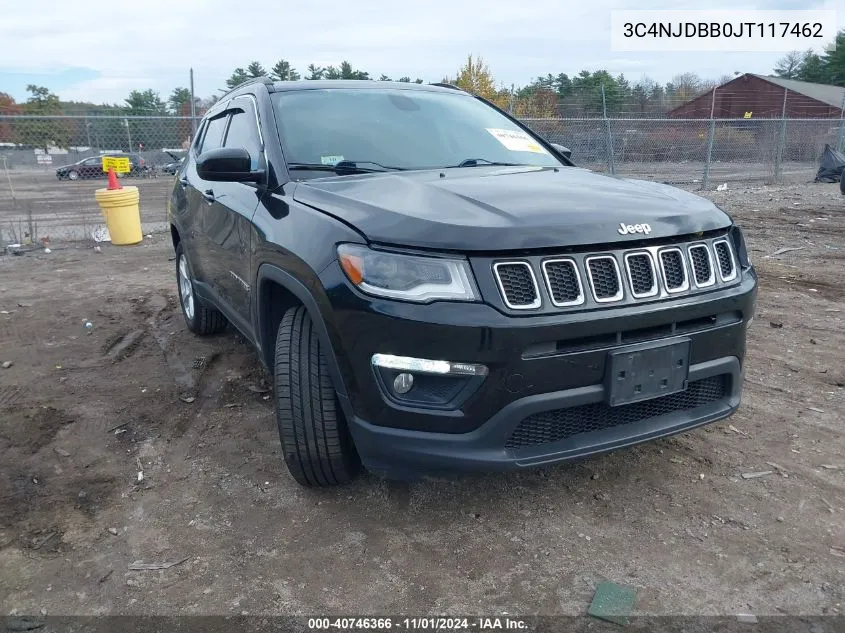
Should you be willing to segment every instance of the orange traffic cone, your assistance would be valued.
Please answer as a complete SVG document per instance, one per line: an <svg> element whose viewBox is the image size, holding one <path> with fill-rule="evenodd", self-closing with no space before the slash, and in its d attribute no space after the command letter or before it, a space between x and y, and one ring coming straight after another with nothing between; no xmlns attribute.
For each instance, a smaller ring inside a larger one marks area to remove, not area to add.
<svg viewBox="0 0 845 633"><path fill-rule="evenodd" d="M124 188L119 183L117 179L116 173L113 167L110 167L108 173L108 181L107 190L117 190Z"/></svg>

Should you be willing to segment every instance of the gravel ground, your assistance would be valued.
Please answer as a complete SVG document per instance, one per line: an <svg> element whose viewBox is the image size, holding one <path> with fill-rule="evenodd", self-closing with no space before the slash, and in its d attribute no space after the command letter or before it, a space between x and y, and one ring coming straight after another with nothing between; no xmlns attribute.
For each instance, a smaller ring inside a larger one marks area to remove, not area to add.
<svg viewBox="0 0 845 633"><path fill-rule="evenodd" d="M845 282L845 201L834 184L745 188L709 193L743 224L761 281L757 316L750 329L746 388L741 409L732 419L674 437L555 468L407 484L363 476L348 487L318 492L297 487L282 464L269 393L255 354L234 332L202 340L188 333L178 311L169 237L160 233L136 247L106 247L97 255L89 244L56 243L52 252L0 257L0 362L12 363L0 372L0 609L7 614L211 614L498 613L583 614L598 582L606 580L635 587L639 614L841 614L845 579L845 441L842 434L845 397ZM179 563L164 570L131 571L136 563ZM768 475L744 480L742 473L770 471ZM767 258L783 246L802 249Z"/></svg>

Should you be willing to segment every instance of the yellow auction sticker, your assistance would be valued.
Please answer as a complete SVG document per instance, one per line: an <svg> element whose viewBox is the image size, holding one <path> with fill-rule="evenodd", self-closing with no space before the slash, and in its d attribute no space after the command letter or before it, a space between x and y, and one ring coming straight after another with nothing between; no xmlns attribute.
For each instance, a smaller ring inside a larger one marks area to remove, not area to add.
<svg viewBox="0 0 845 633"><path fill-rule="evenodd" d="M116 173L128 173L131 169L129 157L116 157L102 156L102 168L104 172L108 172L110 168L113 168Z"/></svg>

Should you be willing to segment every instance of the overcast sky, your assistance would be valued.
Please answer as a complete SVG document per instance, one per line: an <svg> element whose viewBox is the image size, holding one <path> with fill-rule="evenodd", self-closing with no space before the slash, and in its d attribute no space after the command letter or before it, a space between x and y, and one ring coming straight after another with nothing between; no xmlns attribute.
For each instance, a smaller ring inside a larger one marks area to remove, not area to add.
<svg viewBox="0 0 845 633"><path fill-rule="evenodd" d="M154 88L165 99L175 86L188 86L188 68L194 67L196 96L205 97L220 89L233 69L256 59L269 68L280 58L289 59L301 73L309 63L338 66L343 59L376 77L383 73L395 79L405 75L431 82L455 73L469 52L483 56L497 81L505 85L524 85L540 74L605 69L635 81L645 76L664 82L681 72L695 72L706 78L741 72L770 73L781 53L675 54L611 52L609 30L611 9L704 8L698 1L593 1L577 4L572 0L425 0L404 2L392 0L358 0L351 2L292 2L284 0L154 0L110 2L87 0L41 2L4 0L0 22L0 90L24 101L27 83L45 84L64 99L114 103L121 102L132 89ZM774 0L744 3L728 0L709 0L707 9L786 9L835 8L840 29L845 27L845 0Z"/></svg>

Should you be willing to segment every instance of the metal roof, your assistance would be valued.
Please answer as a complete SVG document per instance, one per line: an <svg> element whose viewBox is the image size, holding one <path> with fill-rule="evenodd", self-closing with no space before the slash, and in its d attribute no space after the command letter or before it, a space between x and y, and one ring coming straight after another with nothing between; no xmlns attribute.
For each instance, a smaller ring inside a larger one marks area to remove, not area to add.
<svg viewBox="0 0 845 633"><path fill-rule="evenodd" d="M837 108L843 108L843 98L845 98L845 87L807 82L770 76L755 74L750 75L792 91Z"/></svg>

